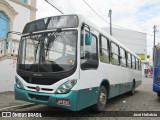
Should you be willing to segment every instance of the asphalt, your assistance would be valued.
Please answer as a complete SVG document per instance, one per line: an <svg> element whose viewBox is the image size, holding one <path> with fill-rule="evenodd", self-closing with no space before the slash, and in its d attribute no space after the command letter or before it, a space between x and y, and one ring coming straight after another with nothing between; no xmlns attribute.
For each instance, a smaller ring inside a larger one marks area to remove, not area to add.
<svg viewBox="0 0 160 120"><path fill-rule="evenodd" d="M143 78L142 85L136 89L136 92L134 96L123 95L114 98L108 103L106 111L160 111L160 102L158 98L154 92L152 91L152 87L153 79L151 78ZM159 118L155 117L145 117L145 119L141 117L140 118L134 117L93 117L81 117L77 118L51 117L43 117L42 120L51 120L49 119L56 120L97 120L159 120ZM15 100L14 97L14 92L3 92L5 93L0 93L0 110L1 112L3 108L12 107L21 105L32 104L27 102ZM35 111L44 110L49 111L53 109L53 108L42 105L36 105L32 107L30 107L22 108L17 111ZM34 120L37 118L12 118L12 120L20 120L18 119L27 120ZM39 120L39 118L36 119ZM0 119L1 120L1 117Z"/></svg>
<svg viewBox="0 0 160 120"><path fill-rule="evenodd" d="M15 106L28 105L31 103L23 101L15 100L14 96L14 92L2 92L4 93L0 93L0 110L5 108L12 107L14 108Z"/></svg>

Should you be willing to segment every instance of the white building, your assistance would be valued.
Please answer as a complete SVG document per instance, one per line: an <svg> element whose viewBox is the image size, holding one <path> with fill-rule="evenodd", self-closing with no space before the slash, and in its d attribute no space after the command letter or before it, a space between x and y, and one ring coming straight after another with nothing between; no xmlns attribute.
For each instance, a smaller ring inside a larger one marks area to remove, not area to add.
<svg viewBox="0 0 160 120"><path fill-rule="evenodd" d="M23 28L24 28L25 24L31 21L36 19L36 10L37 12L36 5L36 0L0 0L0 92L9 91L13 91L15 78L16 68L16 58L12 57L9 59L11 55L17 55L20 38L20 36L11 34L9 36L9 47L7 51L6 49L6 36L8 32L9 31L13 31L22 32Z"/></svg>
<svg viewBox="0 0 160 120"><path fill-rule="evenodd" d="M131 50L141 58L143 66L142 64L142 68L144 68L146 63L147 63L147 35L144 33L139 32L131 30L122 29L118 28L112 28L112 36L118 40L128 48ZM109 33L110 33L110 28L102 28Z"/></svg>
<svg viewBox="0 0 160 120"><path fill-rule="evenodd" d="M37 12L36 5L36 0L0 0L0 58L5 50L4 47L5 43L4 38L5 40L8 31L13 31L22 32L23 29L25 24L30 21L35 20L36 16L36 10ZM14 53L18 51L15 50L15 46L16 48L20 37L16 35L10 35L9 38L9 48L8 52L12 54L16 54Z"/></svg>
<svg viewBox="0 0 160 120"><path fill-rule="evenodd" d="M144 33L139 32L130 30L116 28L112 28L112 36L118 40L128 48L138 55L139 56L140 56L143 62L146 62L147 58L147 35ZM102 28L105 30L109 33L110 33L109 28Z"/></svg>

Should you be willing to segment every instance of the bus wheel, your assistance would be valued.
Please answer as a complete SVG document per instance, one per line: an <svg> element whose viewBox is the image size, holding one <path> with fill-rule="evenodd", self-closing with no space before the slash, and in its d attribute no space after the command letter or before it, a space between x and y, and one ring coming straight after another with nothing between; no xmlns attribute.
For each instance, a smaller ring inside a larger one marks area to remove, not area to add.
<svg viewBox="0 0 160 120"><path fill-rule="evenodd" d="M105 87L103 86L101 86L99 90L98 99L97 103L93 106L93 110L99 112L104 111L106 107L107 100L108 96L107 98L107 92Z"/></svg>
<svg viewBox="0 0 160 120"><path fill-rule="evenodd" d="M160 92L157 92L157 96L160 97Z"/></svg>
<svg viewBox="0 0 160 120"><path fill-rule="evenodd" d="M132 90L129 92L131 96L133 96L135 92L135 82L133 82L132 86Z"/></svg>

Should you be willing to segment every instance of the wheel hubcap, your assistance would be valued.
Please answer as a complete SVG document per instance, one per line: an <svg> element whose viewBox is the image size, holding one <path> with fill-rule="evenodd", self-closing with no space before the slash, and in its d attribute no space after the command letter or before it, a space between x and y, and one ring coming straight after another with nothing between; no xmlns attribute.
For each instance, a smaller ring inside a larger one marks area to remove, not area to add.
<svg viewBox="0 0 160 120"><path fill-rule="evenodd" d="M101 92L99 98L99 108L101 111L105 109L107 99L107 95L105 93Z"/></svg>

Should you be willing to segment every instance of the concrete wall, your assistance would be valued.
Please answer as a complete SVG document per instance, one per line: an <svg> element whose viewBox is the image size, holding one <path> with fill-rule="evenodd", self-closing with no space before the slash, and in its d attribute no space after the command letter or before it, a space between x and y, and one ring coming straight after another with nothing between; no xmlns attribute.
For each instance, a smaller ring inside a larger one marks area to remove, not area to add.
<svg viewBox="0 0 160 120"><path fill-rule="evenodd" d="M5 59L7 60L0 61L0 92L11 91L15 90L14 89L15 74L16 72L16 60L12 59Z"/></svg>

